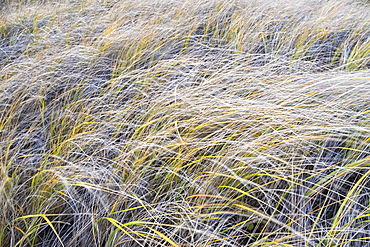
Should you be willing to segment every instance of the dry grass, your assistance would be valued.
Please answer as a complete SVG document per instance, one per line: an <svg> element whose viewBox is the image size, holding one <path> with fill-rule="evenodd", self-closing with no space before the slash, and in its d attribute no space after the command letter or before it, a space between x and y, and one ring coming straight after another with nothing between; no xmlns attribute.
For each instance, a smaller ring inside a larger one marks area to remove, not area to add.
<svg viewBox="0 0 370 247"><path fill-rule="evenodd" d="M370 95L370 18L368 1L309 0L305 1L246 1L238 0L216 1L91 0L69 1L6 1L1 2L0 19L0 246L232 246L366 246L370 244L370 169Z"/></svg>

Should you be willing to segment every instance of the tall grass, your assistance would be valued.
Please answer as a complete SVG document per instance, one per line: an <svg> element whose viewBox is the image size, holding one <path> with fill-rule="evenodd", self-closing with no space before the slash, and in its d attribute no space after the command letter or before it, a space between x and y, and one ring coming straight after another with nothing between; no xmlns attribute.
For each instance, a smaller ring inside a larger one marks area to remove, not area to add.
<svg viewBox="0 0 370 247"><path fill-rule="evenodd" d="M1 1L0 23L0 246L314 246L370 246L370 170L370 95L370 23L369 6L366 1L309 0L305 1L244 1L240 0L176 1L131 0L29 1Z"/></svg>

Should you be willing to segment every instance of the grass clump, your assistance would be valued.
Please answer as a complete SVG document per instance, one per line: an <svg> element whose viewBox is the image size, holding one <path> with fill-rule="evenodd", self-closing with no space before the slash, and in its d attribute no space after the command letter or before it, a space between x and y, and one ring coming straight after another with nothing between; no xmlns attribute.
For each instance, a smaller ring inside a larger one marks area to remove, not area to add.
<svg viewBox="0 0 370 247"><path fill-rule="evenodd" d="M0 165L0 246L363 246L368 244L370 235L369 214L369 127L370 99L368 95L369 81L369 21L368 6L362 1L212 1L113 1L82 1L4 1L0 11Z"/></svg>

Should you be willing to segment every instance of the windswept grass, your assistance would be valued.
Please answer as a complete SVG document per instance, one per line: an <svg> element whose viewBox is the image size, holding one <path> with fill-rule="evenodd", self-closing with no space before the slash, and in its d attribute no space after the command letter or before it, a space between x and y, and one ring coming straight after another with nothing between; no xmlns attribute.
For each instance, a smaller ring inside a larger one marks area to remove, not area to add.
<svg viewBox="0 0 370 247"><path fill-rule="evenodd" d="M369 1L310 0L306 1L249 1L233 0L183 1L123 0L37 1L7 0L0 4L0 246L179 246L370 246L370 34Z"/></svg>

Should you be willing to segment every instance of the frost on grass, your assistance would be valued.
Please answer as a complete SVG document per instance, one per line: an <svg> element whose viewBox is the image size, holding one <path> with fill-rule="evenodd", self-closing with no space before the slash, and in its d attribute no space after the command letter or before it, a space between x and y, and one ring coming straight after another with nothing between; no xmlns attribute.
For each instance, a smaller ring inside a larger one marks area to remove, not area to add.
<svg viewBox="0 0 370 247"><path fill-rule="evenodd" d="M369 123L370 99L368 95L369 81L369 5L363 1L203 1L98 1L5 1L0 10L0 149L1 155L0 184L0 246L316 246L363 246L369 243Z"/></svg>

